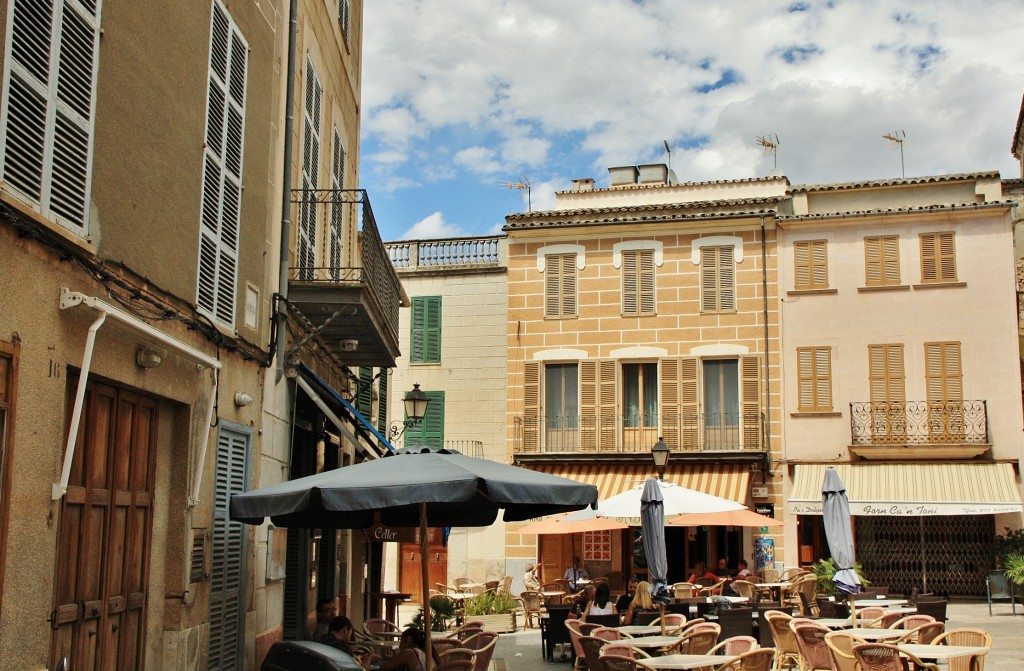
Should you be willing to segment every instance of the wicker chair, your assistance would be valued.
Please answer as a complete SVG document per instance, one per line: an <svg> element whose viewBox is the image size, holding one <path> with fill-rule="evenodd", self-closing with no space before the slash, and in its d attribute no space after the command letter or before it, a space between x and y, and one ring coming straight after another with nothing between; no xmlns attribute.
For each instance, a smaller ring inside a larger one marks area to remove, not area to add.
<svg viewBox="0 0 1024 671"><path fill-rule="evenodd" d="M625 643L606 643L601 650L602 656L617 656L628 657L634 659L650 658L650 655L645 651L641 649Z"/></svg>
<svg viewBox="0 0 1024 671"><path fill-rule="evenodd" d="M720 633L720 628L717 624L709 623L703 623L694 627L685 635L681 639L677 644L683 654L700 655L707 654L717 644Z"/></svg>
<svg viewBox="0 0 1024 671"><path fill-rule="evenodd" d="M779 572L772 568L764 568L760 570L760 575L762 582L779 582Z"/></svg>
<svg viewBox="0 0 1024 671"><path fill-rule="evenodd" d="M737 579L731 583L733 589L739 596L744 597L751 601L755 601L755 594L758 590L757 584L747 580Z"/></svg>
<svg viewBox="0 0 1024 671"><path fill-rule="evenodd" d="M722 594L723 587L730 580L727 578L722 578L710 584L701 586L698 592L699 595L706 596L718 596Z"/></svg>
<svg viewBox="0 0 1024 671"><path fill-rule="evenodd" d="M941 600L929 601L918 597L917 605L918 614L929 615L935 618L936 621L945 622L946 618L947 600Z"/></svg>
<svg viewBox="0 0 1024 671"><path fill-rule="evenodd" d="M475 671L487 671L496 646L499 635L495 632L483 631L468 638L463 641L465 647L475 651L476 655L474 667Z"/></svg>
<svg viewBox="0 0 1024 671"><path fill-rule="evenodd" d="M940 622L930 622L913 629L909 629L905 634L895 641L897 643L931 644L940 635L944 632L945 624Z"/></svg>
<svg viewBox="0 0 1024 671"><path fill-rule="evenodd" d="M721 665L717 667L716 671L767 671L773 667L775 652L772 648L761 648L744 653L726 661Z"/></svg>
<svg viewBox="0 0 1024 671"><path fill-rule="evenodd" d="M600 660L602 647L607 644L607 640L594 636L581 636L579 639L580 646L583 652L583 657L588 669L592 670L600 668Z"/></svg>
<svg viewBox="0 0 1024 671"><path fill-rule="evenodd" d="M603 655L600 659L600 667L590 671L635 671L642 670L645 668L639 666L633 657L624 657L609 655Z"/></svg>
<svg viewBox="0 0 1024 671"><path fill-rule="evenodd" d="M729 657L734 657L754 649L758 649L759 645L756 638L750 636L734 636L722 640L707 652L708 655L716 655L720 654Z"/></svg>
<svg viewBox="0 0 1024 671"><path fill-rule="evenodd" d="M792 582L804 575L812 574L811 572L805 569L797 567L791 567L783 571L780 577L781 581L785 581Z"/></svg>
<svg viewBox="0 0 1024 671"><path fill-rule="evenodd" d="M859 671L856 659L853 653L853 645L863 642L847 632L839 631L833 631L825 635L825 642L831 657L834 671Z"/></svg>
<svg viewBox="0 0 1024 671"><path fill-rule="evenodd" d="M937 636L931 643L964 646L973 646L991 648L993 637L987 632L979 629L963 628L947 631ZM983 671L985 653L966 657L959 657L949 660L948 671Z"/></svg>
<svg viewBox="0 0 1024 671"><path fill-rule="evenodd" d="M679 599L682 598L690 598L695 596L698 586L688 582L677 582L672 585L671 589L675 598Z"/></svg>
<svg viewBox="0 0 1024 671"><path fill-rule="evenodd" d="M874 628L892 628L895 623L901 620L902 614L898 612L885 612L883 615L863 625L864 626Z"/></svg>
<svg viewBox="0 0 1024 671"><path fill-rule="evenodd" d="M753 609L748 607L743 608L736 608L722 609L718 611L718 621L721 628L721 637L727 639L734 637L753 637L753 620L752 615Z"/></svg>
<svg viewBox="0 0 1024 671"><path fill-rule="evenodd" d="M467 648L461 647L450 648L442 651L435 647L433 648L437 655L438 659L442 662L449 661L467 661L471 664L470 668L475 665L477 654L475 650ZM437 641L432 641L432 646L436 645Z"/></svg>
<svg viewBox="0 0 1024 671"><path fill-rule="evenodd" d="M673 635L679 632L687 622L686 616L678 613L666 613L663 617L659 617L651 622L651 626L660 626L663 621L666 635Z"/></svg>
<svg viewBox="0 0 1024 671"><path fill-rule="evenodd" d="M901 654L900 650L894 645L873 642L853 645L853 654L861 671L904 671L904 657L914 664L914 668L929 671L939 671L939 667L933 663L927 663L905 652Z"/></svg>
<svg viewBox="0 0 1024 671"><path fill-rule="evenodd" d="M456 638L447 637L445 638L436 638L431 641L433 652L439 656L456 649L465 649L461 640Z"/></svg>
<svg viewBox="0 0 1024 671"><path fill-rule="evenodd" d="M926 615L912 614L904 617L899 620L892 625L891 628L897 628L909 630L936 621L933 617Z"/></svg>
<svg viewBox="0 0 1024 671"><path fill-rule="evenodd" d="M442 659L437 666L434 667L435 671L472 671L475 662L462 659L452 659L450 660Z"/></svg>
<svg viewBox="0 0 1024 671"><path fill-rule="evenodd" d="M868 606L870 607L858 608L856 609L855 614L857 626L866 627L871 622L885 615L887 609L877 606Z"/></svg>
<svg viewBox="0 0 1024 671"><path fill-rule="evenodd" d="M591 631L590 635L594 637L600 638L608 642L614 642L622 639L624 635L617 628L613 627L602 626Z"/></svg>
<svg viewBox="0 0 1024 671"><path fill-rule="evenodd" d="M831 656L825 643L825 637L830 631L827 627L815 624L790 624L795 636L800 657L800 663L801 671L832 671L832 665Z"/></svg>
<svg viewBox="0 0 1024 671"><path fill-rule="evenodd" d="M378 640L383 639L393 640L396 637L401 635L402 631L398 626L388 620L381 618L371 618L364 621L363 626L364 631L370 638Z"/></svg>
<svg viewBox="0 0 1024 671"><path fill-rule="evenodd" d="M601 625L584 623L574 619L565 621L565 625L569 632L575 657L573 668L574 670L579 668L584 664L585 660L584 652L578 640L584 636L588 636L596 629L601 628Z"/></svg>
<svg viewBox="0 0 1024 671"><path fill-rule="evenodd" d="M523 609L524 621L526 628L531 628L535 621L539 627L541 615L546 611L544 604L544 597L542 593L534 591L523 591L520 596Z"/></svg>
<svg viewBox="0 0 1024 671"><path fill-rule="evenodd" d="M793 618L782 611L769 611L764 614L764 619L770 628L775 647L775 661L773 668L777 671L787 665L798 669L800 662L800 655L795 636L789 625Z"/></svg>

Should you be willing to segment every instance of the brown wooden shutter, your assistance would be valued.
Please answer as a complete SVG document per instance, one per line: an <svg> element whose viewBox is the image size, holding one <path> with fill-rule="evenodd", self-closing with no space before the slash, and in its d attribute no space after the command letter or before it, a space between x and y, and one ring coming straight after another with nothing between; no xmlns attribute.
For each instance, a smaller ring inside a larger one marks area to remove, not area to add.
<svg viewBox="0 0 1024 671"><path fill-rule="evenodd" d="M660 381L661 434L670 450L695 451L700 449L699 437L700 433L698 369L698 359L694 357L660 359L661 370Z"/></svg>
<svg viewBox="0 0 1024 671"><path fill-rule="evenodd" d="M798 377L798 409L802 411L827 411L832 409L831 392L830 347L810 347L797 349Z"/></svg>
<svg viewBox="0 0 1024 671"><path fill-rule="evenodd" d="M865 249L865 265L866 279L865 281L867 286L880 286L882 283L881 258L881 239L877 237L870 237L864 239Z"/></svg>
<svg viewBox="0 0 1024 671"><path fill-rule="evenodd" d="M561 256L562 274L562 283L561 316L575 316L577 313L577 279L576 254L565 254Z"/></svg>
<svg viewBox="0 0 1024 671"><path fill-rule="evenodd" d="M931 402L953 401L958 402L963 400L961 358L960 343L954 342L942 342L940 343L925 343L925 352L927 400Z"/></svg>
<svg viewBox="0 0 1024 671"><path fill-rule="evenodd" d="M652 315L656 313L655 287L655 274L654 255L653 251L645 250L640 253L638 266L639 280L639 309L641 314L646 315Z"/></svg>
<svg viewBox="0 0 1024 671"><path fill-rule="evenodd" d="M560 316L561 304L561 259L560 255L546 255L545 278L545 317L555 317Z"/></svg>
<svg viewBox="0 0 1024 671"><path fill-rule="evenodd" d="M795 278L794 287L799 290L824 289L828 287L827 249L827 242L823 240L807 240L794 243Z"/></svg>
<svg viewBox="0 0 1024 671"><path fill-rule="evenodd" d="M905 401L904 353L902 344L879 344L869 346L869 372L870 402L875 403L901 403Z"/></svg>
<svg viewBox="0 0 1024 671"><path fill-rule="evenodd" d="M811 288L818 289L828 288L827 242L824 240L817 240L811 242L811 259L812 263L811 284Z"/></svg>
<svg viewBox="0 0 1024 671"><path fill-rule="evenodd" d="M702 247L700 272L701 278L701 312L717 312L719 301L719 288L718 283L719 269L716 248L710 247Z"/></svg>
<svg viewBox="0 0 1024 671"><path fill-rule="evenodd" d="M741 406L743 429L743 448L749 450L760 449L762 445L761 398L760 389L760 357L756 355L744 355L740 357L741 388Z"/></svg>
<svg viewBox="0 0 1024 671"><path fill-rule="evenodd" d="M597 363L592 360L580 361L579 368L580 392L580 449L584 451L597 449L598 443L598 421L599 417L598 406Z"/></svg>
<svg viewBox="0 0 1024 671"><path fill-rule="evenodd" d="M794 270L795 274L794 287L799 290L811 288L812 284L811 279L811 251L810 247L811 241L798 241L794 243Z"/></svg>
<svg viewBox="0 0 1024 671"><path fill-rule="evenodd" d="M882 257L882 282L887 286L898 285L900 281L899 254L899 240L897 236L884 236L881 241Z"/></svg>
<svg viewBox="0 0 1024 671"><path fill-rule="evenodd" d="M797 348L797 357L798 395L798 409L804 411L813 409L815 405L814 382L814 348Z"/></svg>
<svg viewBox="0 0 1024 671"><path fill-rule="evenodd" d="M624 251L622 255L622 314L627 315L637 315L639 311L639 283L637 257L637 251Z"/></svg>
<svg viewBox="0 0 1024 671"><path fill-rule="evenodd" d="M599 427L599 449L604 450L615 450L617 446L618 429L617 378L617 360L600 360L598 364L598 414L600 422Z"/></svg>
<svg viewBox="0 0 1024 671"><path fill-rule="evenodd" d="M523 426L523 450L529 452L539 451L540 445L540 427L541 421L540 410L540 382L541 366L539 362L532 361L524 363L524 403Z"/></svg>
<svg viewBox="0 0 1024 671"><path fill-rule="evenodd" d="M661 412L660 427L661 436L665 441L670 450L680 450L680 399L679 376L680 360L674 358L660 359L660 408Z"/></svg>
<svg viewBox="0 0 1024 671"><path fill-rule="evenodd" d="M719 303L718 310L723 311L732 311L736 309L736 302L734 248L730 246L718 248L719 264Z"/></svg>
<svg viewBox="0 0 1024 671"><path fill-rule="evenodd" d="M922 282L944 282L956 280L956 268L954 234L950 232L942 232L940 233L929 233L920 235L921 249L921 276Z"/></svg>

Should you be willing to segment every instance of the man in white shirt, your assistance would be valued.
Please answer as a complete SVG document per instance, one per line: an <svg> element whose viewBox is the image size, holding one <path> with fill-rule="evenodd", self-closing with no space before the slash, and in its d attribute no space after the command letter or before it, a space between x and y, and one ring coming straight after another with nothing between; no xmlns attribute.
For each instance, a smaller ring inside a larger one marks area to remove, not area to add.
<svg viewBox="0 0 1024 671"><path fill-rule="evenodd" d="M569 581L569 590L575 593L579 588L578 581L583 580L588 580L589 576L585 568L581 567L579 557L574 557L572 566L565 571L564 578Z"/></svg>
<svg viewBox="0 0 1024 671"><path fill-rule="evenodd" d="M537 576L537 567L533 564L527 564L524 576L524 585L527 591L540 591L541 584Z"/></svg>

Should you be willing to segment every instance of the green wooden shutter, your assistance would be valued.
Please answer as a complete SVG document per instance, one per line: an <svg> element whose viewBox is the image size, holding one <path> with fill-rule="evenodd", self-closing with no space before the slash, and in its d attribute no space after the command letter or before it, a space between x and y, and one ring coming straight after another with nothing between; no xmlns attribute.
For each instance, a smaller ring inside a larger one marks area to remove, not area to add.
<svg viewBox="0 0 1024 671"><path fill-rule="evenodd" d="M383 435L387 435L388 423L388 373L381 368L382 375L378 379L378 401L377 428Z"/></svg>
<svg viewBox="0 0 1024 671"><path fill-rule="evenodd" d="M412 298L412 319L410 344L411 352L410 359L411 363L439 363L441 359L441 318L442 296L421 296Z"/></svg>
<svg viewBox="0 0 1024 671"><path fill-rule="evenodd" d="M406 431L404 443L405 446L425 445L440 448L444 446L445 391L424 391L429 400L425 416L418 426L409 427Z"/></svg>
<svg viewBox="0 0 1024 671"><path fill-rule="evenodd" d="M372 367L359 367L359 379L356 403L356 407L363 416L367 418L371 417L372 407L373 391L372 387L373 371Z"/></svg>

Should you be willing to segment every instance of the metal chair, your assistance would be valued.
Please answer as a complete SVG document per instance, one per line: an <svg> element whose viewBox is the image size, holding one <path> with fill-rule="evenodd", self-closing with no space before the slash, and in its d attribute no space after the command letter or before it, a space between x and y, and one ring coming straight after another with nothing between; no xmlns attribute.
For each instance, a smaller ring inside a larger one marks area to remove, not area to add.
<svg viewBox="0 0 1024 671"><path fill-rule="evenodd" d="M1008 599L1011 603L1014 616L1016 603L1013 583L1007 579L1006 575L1002 571L994 570L990 570L986 577L986 593L989 611L989 615L992 616L992 607L993 601Z"/></svg>

